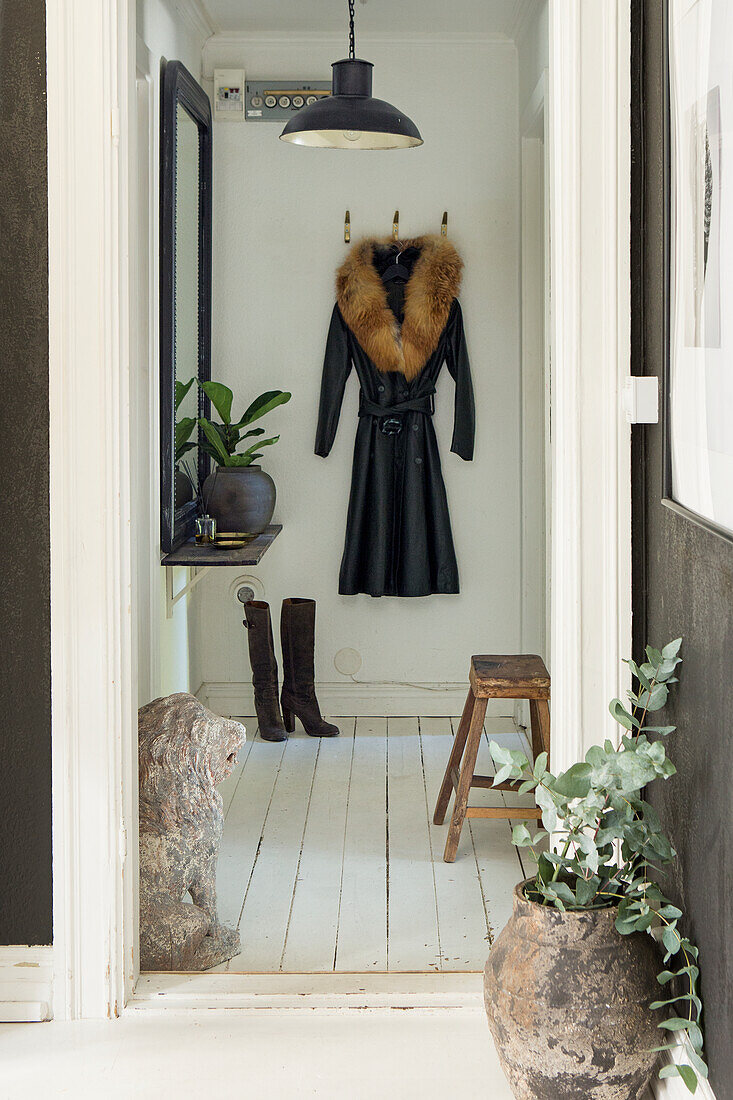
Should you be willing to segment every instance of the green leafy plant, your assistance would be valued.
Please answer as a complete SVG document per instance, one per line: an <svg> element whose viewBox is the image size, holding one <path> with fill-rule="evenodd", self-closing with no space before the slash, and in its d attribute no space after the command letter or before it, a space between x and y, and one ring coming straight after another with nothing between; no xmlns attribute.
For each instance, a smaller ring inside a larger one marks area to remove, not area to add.
<svg viewBox="0 0 733 1100"><path fill-rule="evenodd" d="M178 420L176 415L174 449L175 457L175 464L178 465L183 457L191 450L195 448L197 444L189 439L197 423L197 417L184 417ZM176 380L175 385L175 412L177 413L196 378L191 378L188 382L184 383Z"/></svg>
<svg viewBox="0 0 733 1100"><path fill-rule="evenodd" d="M246 467L262 456L261 449L279 442L280 435L264 439L260 438L241 453L236 451L241 441L253 437L264 436L264 429L260 427L245 431L253 422L261 418L274 409L290 400L291 393L278 390L267 391L254 400L238 421L232 422L233 391L224 385L213 381L204 381L199 384L221 419L220 424L203 417L198 420L205 437L199 445L220 467Z"/></svg>
<svg viewBox="0 0 733 1100"><path fill-rule="evenodd" d="M547 753L540 753L532 765L525 754L490 742L496 769L494 786L507 780L520 782L519 792L534 791L544 827L531 834L525 823L513 827L513 843L530 851L537 864L537 874L525 888L526 897L539 904L573 911L617 907L616 928L623 936L642 930L653 936L662 949L664 966L657 979L661 986L670 988L669 996L651 1004L650 1009L664 1009L670 1014L658 1025L665 1033L687 1033L687 1063L665 1065L659 1077L680 1076L691 1093L708 1073L702 1053L701 1004L698 994L698 950L677 927L682 913L664 894L657 881L662 866L672 862L676 855L653 807L641 797L644 786L656 779L668 779L676 773L661 739L675 731L675 726L647 725L650 715L664 707L679 664L680 638L659 650L647 646L644 664L627 661L639 690L628 692L629 706L614 698L609 710L624 732L617 747L608 739L603 746L593 746L582 761L556 776L547 770ZM669 1043L654 1049L660 1051L675 1049L679 1044ZM550 833L555 850L546 850Z"/></svg>

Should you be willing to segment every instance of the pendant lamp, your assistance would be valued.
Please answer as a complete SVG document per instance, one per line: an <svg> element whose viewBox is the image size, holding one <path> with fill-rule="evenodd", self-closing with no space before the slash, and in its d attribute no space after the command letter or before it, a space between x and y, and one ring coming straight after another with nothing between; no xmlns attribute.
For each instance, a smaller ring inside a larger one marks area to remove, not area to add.
<svg viewBox="0 0 733 1100"><path fill-rule="evenodd" d="M297 112L280 135L281 140L301 145L324 148L361 149L409 148L423 144L423 139L413 121L389 103L372 97L372 63L355 58L354 0L348 0L349 14L349 58L332 63L332 93Z"/></svg>

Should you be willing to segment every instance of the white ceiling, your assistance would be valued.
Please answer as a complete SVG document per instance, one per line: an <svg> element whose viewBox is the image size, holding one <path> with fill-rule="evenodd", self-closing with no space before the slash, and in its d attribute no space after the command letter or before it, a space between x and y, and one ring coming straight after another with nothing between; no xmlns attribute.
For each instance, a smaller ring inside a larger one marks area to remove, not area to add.
<svg viewBox="0 0 733 1100"><path fill-rule="evenodd" d="M406 33L493 34L512 36L518 18L528 5L525 0L400 0L355 0L357 45L360 33L393 33L401 36ZM343 33L346 39L348 24L347 0L203 0L202 5L206 10L216 31L223 33L293 33L308 32Z"/></svg>

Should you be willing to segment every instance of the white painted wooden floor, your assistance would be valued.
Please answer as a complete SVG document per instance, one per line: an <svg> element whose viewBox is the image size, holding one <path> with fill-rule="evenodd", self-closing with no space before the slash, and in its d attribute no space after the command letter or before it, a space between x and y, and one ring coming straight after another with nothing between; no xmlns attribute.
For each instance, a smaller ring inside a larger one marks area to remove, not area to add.
<svg viewBox="0 0 733 1100"><path fill-rule="evenodd" d="M0 1025L0 1100L158 1100L174 1096L178 1100L198 1100L202 1097L284 1100L316 1097L320 1100L443 1100L448 1095L495 1100L512 1100L512 1093L502 1073L482 1009L379 1013L348 1010L335 1014L257 1011L206 1011L184 1015L166 1011L157 1017L126 1012L119 1020Z"/></svg>
<svg viewBox="0 0 733 1100"><path fill-rule="evenodd" d="M249 736L234 774L221 786L226 816L218 873L219 914L224 923L240 927L242 954L218 969L247 973L481 971L491 942L510 917L513 887L525 874L510 837L512 821L474 820L465 824L455 864L442 861L447 828L432 825L434 806L458 718L338 718L342 736L322 741L306 736L300 726L285 744L266 743L254 735L257 721L243 717ZM514 747L527 746L510 717L488 719L477 770L489 774L488 737ZM492 804L505 797L498 792L474 790L471 801Z"/></svg>

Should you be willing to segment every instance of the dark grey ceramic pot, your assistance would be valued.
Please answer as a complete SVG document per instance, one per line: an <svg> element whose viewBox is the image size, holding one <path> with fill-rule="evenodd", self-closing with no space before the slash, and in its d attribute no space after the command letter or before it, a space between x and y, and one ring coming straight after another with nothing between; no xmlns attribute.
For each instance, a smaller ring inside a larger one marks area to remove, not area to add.
<svg viewBox="0 0 733 1100"><path fill-rule="evenodd" d="M276 501L276 489L272 478L258 466L253 465L246 467L219 467L208 476L203 487L203 496L209 514L216 519L218 532L233 532L255 535L264 530L271 521Z"/></svg>
<svg viewBox="0 0 733 1100"><path fill-rule="evenodd" d="M194 489L190 479L183 469L175 468L174 493L174 506L177 511L180 507L194 499Z"/></svg>
<svg viewBox="0 0 733 1100"><path fill-rule="evenodd" d="M565 913L526 900L523 882L515 888L513 915L491 949L483 977L486 1013L504 1073L517 1100L568 1100L591 1096L595 1100L635 1100L643 1096L659 1057L650 1050L662 1043L657 1026L663 1015L648 1008L659 995L656 977L662 961L651 938L645 932L623 937L614 928L616 909Z"/></svg>

